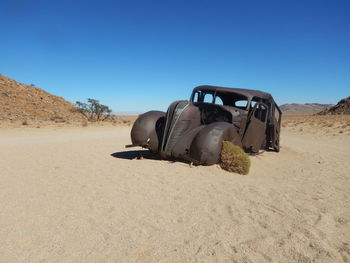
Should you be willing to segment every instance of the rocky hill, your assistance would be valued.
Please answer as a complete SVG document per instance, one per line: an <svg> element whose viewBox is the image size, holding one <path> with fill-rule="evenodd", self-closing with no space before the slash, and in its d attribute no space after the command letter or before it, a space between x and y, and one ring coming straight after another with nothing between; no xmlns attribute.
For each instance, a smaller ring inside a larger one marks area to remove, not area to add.
<svg viewBox="0 0 350 263"><path fill-rule="evenodd" d="M335 105L316 114L321 115L333 115L346 114L350 114L350 96L341 100Z"/></svg>
<svg viewBox="0 0 350 263"><path fill-rule="evenodd" d="M291 104L284 104L280 106L281 109L283 113L288 114L314 114L324 110L333 106L333 104L327 104L311 103L301 104L293 103Z"/></svg>
<svg viewBox="0 0 350 263"><path fill-rule="evenodd" d="M73 104L60 97L51 94L37 87L20 83L12 79L0 74L0 120L58 120L81 120L80 114L72 112Z"/></svg>

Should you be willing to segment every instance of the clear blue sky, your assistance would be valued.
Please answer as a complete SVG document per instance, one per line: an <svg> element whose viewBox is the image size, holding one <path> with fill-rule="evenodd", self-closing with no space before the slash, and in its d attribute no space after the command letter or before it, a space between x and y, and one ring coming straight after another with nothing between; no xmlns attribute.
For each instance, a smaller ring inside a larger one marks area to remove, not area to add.
<svg viewBox="0 0 350 263"><path fill-rule="evenodd" d="M327 1L290 0L224 1L165 1L75 1L71 0L43 1L0 0L0 73L28 84L32 83L50 92L72 101L95 98L108 105L116 112L140 112L152 109L165 110L173 100L188 98L193 87L204 84L264 90L271 93L279 104L294 102L336 103L340 99L350 95L350 1L331 0Z"/></svg>

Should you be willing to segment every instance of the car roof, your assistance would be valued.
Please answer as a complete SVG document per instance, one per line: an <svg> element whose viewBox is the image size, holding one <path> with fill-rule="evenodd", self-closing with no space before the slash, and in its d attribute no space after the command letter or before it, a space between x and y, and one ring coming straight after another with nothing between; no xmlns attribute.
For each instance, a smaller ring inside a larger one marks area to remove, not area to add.
<svg viewBox="0 0 350 263"><path fill-rule="evenodd" d="M251 99L254 97L259 97L263 99L272 99L272 98L271 94L257 90L244 89L236 88L232 88L215 86L205 85L200 85L202 86L198 86L193 90L196 91L201 90L205 90L213 92L220 91L218 92L236 93L245 96L249 99Z"/></svg>

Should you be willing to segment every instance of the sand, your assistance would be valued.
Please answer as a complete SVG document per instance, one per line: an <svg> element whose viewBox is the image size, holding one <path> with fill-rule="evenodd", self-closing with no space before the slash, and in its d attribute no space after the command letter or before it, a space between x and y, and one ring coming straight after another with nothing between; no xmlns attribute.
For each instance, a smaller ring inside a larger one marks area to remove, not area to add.
<svg viewBox="0 0 350 263"><path fill-rule="evenodd" d="M138 149L124 149L124 145L130 143L129 135L130 127L59 127L0 129L0 262L212 262L350 262L350 136L343 134L335 136L321 134L299 133L293 130L285 130L282 134L281 153L267 152L251 158L252 166L249 176L228 173L215 165L210 167L191 167L185 163L159 160ZM142 154L146 156L140 160L134 159Z"/></svg>

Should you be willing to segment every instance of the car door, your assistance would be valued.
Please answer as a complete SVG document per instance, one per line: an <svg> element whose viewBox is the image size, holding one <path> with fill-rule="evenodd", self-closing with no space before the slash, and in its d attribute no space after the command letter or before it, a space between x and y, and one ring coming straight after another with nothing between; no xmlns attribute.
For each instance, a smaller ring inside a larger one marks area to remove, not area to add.
<svg viewBox="0 0 350 263"><path fill-rule="evenodd" d="M273 139L274 137L273 143L273 147L275 151L279 152L280 148L280 142L279 144L280 138L280 133L281 123L281 119L282 113L279 107L275 104L274 129L274 134Z"/></svg>
<svg viewBox="0 0 350 263"><path fill-rule="evenodd" d="M246 128L242 138L242 146L246 151L251 152L257 153L265 142L266 138L266 128L268 109L267 105L261 102L257 102L251 110L248 115Z"/></svg>

